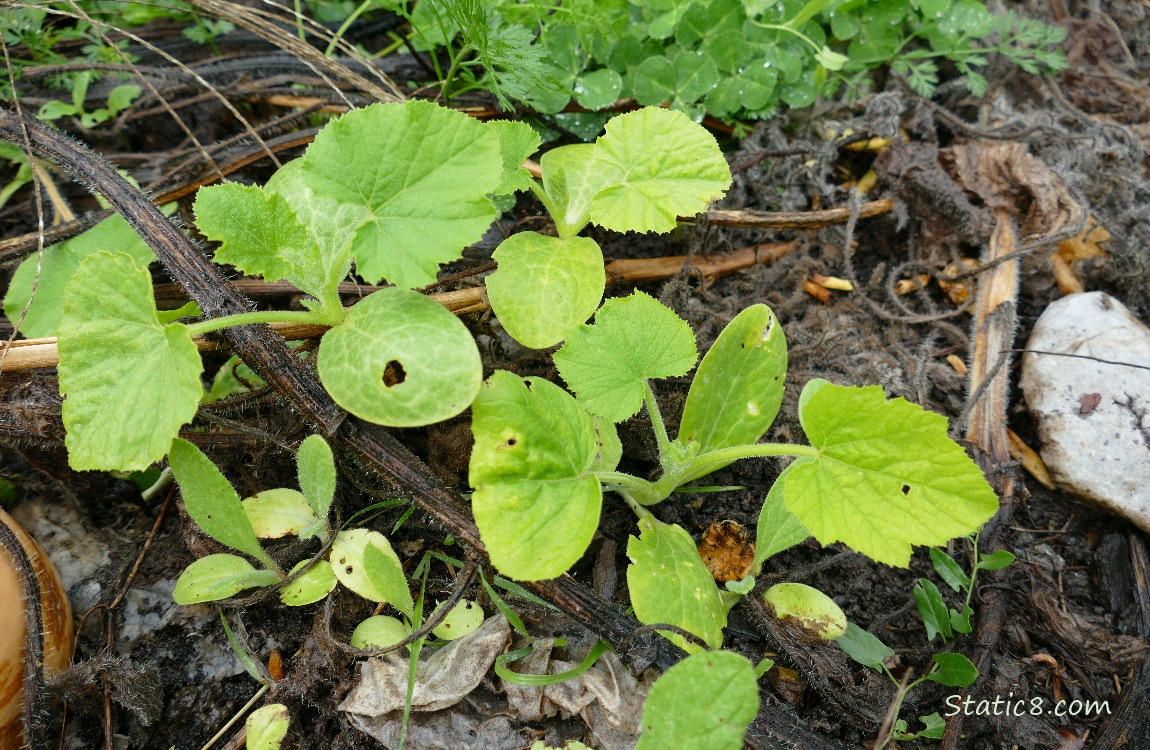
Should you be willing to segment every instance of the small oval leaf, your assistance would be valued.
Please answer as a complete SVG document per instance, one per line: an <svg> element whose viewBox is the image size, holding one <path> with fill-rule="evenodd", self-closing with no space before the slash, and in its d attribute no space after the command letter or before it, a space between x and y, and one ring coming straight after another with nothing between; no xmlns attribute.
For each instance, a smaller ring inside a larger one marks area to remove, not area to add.
<svg viewBox="0 0 1150 750"><path fill-rule="evenodd" d="M322 599L336 587L337 581L331 565L327 560L318 560L310 568L282 589L280 597L283 603L290 606L301 606L313 603ZM293 574L309 562L305 560L299 563L291 570Z"/></svg>
<svg viewBox="0 0 1150 750"><path fill-rule="evenodd" d="M330 506L334 498L336 483L336 470L331 448L320 435L311 435L302 442L297 453L297 472L301 489L317 518L326 520Z"/></svg>
<svg viewBox="0 0 1150 750"><path fill-rule="evenodd" d="M339 582L366 599L382 603L388 603L387 595L376 587L370 578L364 559L367 548L375 548L394 558L397 565L399 560L386 537L378 532L362 528L340 531L333 543L329 557L333 570Z"/></svg>
<svg viewBox="0 0 1150 750"><path fill-rule="evenodd" d="M257 709L247 718L245 725L247 732L247 750L280 750L283 741L286 736L290 723L290 715L286 706L279 704L270 704Z"/></svg>
<svg viewBox="0 0 1150 750"><path fill-rule="evenodd" d="M274 585L280 580L274 572L256 569L244 558L229 554L213 554L196 560L182 572L173 591L173 598L178 604L185 605L226 599L246 589Z"/></svg>
<svg viewBox="0 0 1150 750"><path fill-rule="evenodd" d="M299 535L302 530L313 525L319 520L301 492L285 488L277 488L261 492L250 498L243 500L242 505L257 537L264 539L276 539L291 535Z"/></svg>

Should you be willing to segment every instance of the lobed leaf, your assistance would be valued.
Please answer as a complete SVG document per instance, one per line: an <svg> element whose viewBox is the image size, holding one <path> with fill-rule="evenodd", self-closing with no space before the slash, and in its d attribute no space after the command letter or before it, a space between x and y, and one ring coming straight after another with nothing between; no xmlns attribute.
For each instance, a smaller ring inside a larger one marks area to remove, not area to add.
<svg viewBox="0 0 1150 750"><path fill-rule="evenodd" d="M582 325L570 332L567 342L554 356L556 367L583 407L591 413L618 422L636 414L642 404L648 379L685 375L698 359L694 335L689 325L671 310L647 294L638 291L627 297L608 300L596 315L594 325Z"/></svg>
<svg viewBox="0 0 1150 750"><path fill-rule="evenodd" d="M149 272L129 255L98 252L80 262L73 280L66 287L58 343L60 362L58 370L61 393L66 396L62 409L70 465L77 470L142 470L163 457L180 427L193 419L204 390L199 378L203 366L195 345L185 326L178 323L161 324L158 320Z"/></svg>
<svg viewBox="0 0 1150 750"><path fill-rule="evenodd" d="M95 253L102 251L127 254L139 265L146 266L155 258L152 250L127 223L121 215L116 214L100 222L90 229L72 238L45 248L42 260L33 254L23 260L12 275L4 300L4 312L14 326L31 298L31 302L20 326L20 331L26 338L51 337L57 334L62 314L65 288L84 259ZM39 264L39 277L37 282L37 268Z"/></svg>
<svg viewBox="0 0 1150 750"><path fill-rule="evenodd" d="M256 569L244 558L229 554L213 554L198 559L188 566L178 578L173 593L175 603L186 605L227 599L246 589L274 585L280 580L273 571Z"/></svg>
<svg viewBox="0 0 1150 750"><path fill-rule="evenodd" d="M592 472L597 456L596 434L590 418L569 395L555 385L536 377L523 380L507 371L496 371L485 383L472 407L475 442L470 461L470 483L475 489L471 505L484 544L496 569L513 579L530 581L554 578L566 572L585 552L598 525L603 492Z"/></svg>
<svg viewBox="0 0 1150 750"><path fill-rule="evenodd" d="M527 123L503 120L487 122L487 127L494 130L499 139L502 162L502 170L499 184L493 192L497 194L509 194L518 191L531 191L533 178L523 166L523 162L537 151L541 142L539 134Z"/></svg>
<svg viewBox="0 0 1150 750"><path fill-rule="evenodd" d="M747 727L757 714L759 706L757 679L751 662L739 654L727 650L693 654L668 670L653 685L646 700L641 721L641 735L635 750L662 750L666 748L689 748L693 750L740 750Z"/></svg>
<svg viewBox="0 0 1150 750"><path fill-rule="evenodd" d="M912 545L941 545L953 537L972 534L996 512L999 502L980 470L959 445L947 438L947 419L901 399L886 400L881 387L840 387L818 379L806 385L800 398L799 417L812 446L820 450L817 458L801 457L791 465L784 488L785 504L824 546L838 540L882 563L903 567L908 565Z"/></svg>
<svg viewBox="0 0 1150 750"><path fill-rule="evenodd" d="M355 110L328 124L317 136L303 158L303 177L313 192L359 210L353 250L358 273L373 284L384 278L401 287L420 287L434 282L439 265L459 258L463 247L479 240L495 218L495 210L487 196L498 188L504 168L500 140L496 131L463 114L418 100L399 104L378 104Z"/></svg>
<svg viewBox="0 0 1150 750"><path fill-rule="evenodd" d="M757 442L773 423L782 402L787 364L786 340L781 324L767 305L757 304L743 310L726 326L702 360L692 382L684 408L677 439L682 445L698 445L699 453Z"/></svg>
<svg viewBox="0 0 1150 750"><path fill-rule="evenodd" d="M591 202L591 220L600 226L618 231L667 232L673 229L679 216L694 216L724 194L731 183L730 171L714 137L681 112L656 108L646 108L611 119L595 146L595 170L602 173L606 187L597 192Z"/></svg>
<svg viewBox="0 0 1150 750"><path fill-rule="evenodd" d="M397 427L419 426L442 421L465 410L482 383L482 365L477 347L465 325L437 302L409 289L387 288L367 297L349 310L342 324L330 330L321 340L317 359L318 371L327 390L339 405L367 421Z"/></svg>
<svg viewBox="0 0 1150 750"><path fill-rule="evenodd" d="M677 525L664 524L650 515L639 520L640 536L629 536L627 552L631 562L627 570L627 581L635 616L644 624L666 623L678 626L698 636L713 649L721 646L727 613L712 575L699 555L694 542L686 531ZM690 652L700 648L677 634L663 633L669 640Z"/></svg>
<svg viewBox="0 0 1150 750"><path fill-rule="evenodd" d="M213 257L217 263L233 265L247 274L258 275L270 281L285 280L316 299L318 304L337 313L342 312L337 291L338 282L348 273L350 263L346 246L335 250L316 241L283 195L256 187L227 184L203 188L198 192L195 204L197 226L206 237L223 243Z"/></svg>
<svg viewBox="0 0 1150 750"><path fill-rule="evenodd" d="M601 249L594 240L582 237L564 239L546 236L533 232L521 232L512 235L501 243L492 256L500 266L486 280L488 298L500 322L510 335L525 346L538 349L552 346L563 340L569 332L593 314L602 298L606 280Z"/></svg>

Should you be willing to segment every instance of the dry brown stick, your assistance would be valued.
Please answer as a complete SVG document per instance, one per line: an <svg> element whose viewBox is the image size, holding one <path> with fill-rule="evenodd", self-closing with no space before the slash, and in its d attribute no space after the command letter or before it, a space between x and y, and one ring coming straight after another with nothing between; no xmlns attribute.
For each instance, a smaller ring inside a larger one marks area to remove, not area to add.
<svg viewBox="0 0 1150 750"><path fill-rule="evenodd" d="M738 210L713 209L707 212L707 219L710 224L720 226L746 227L799 230L820 228L832 224L846 223L851 217L850 206L815 211L801 212L769 212L746 209ZM893 210L893 199L884 198L863 204L858 214L858 218L868 218L888 213Z"/></svg>
<svg viewBox="0 0 1150 750"><path fill-rule="evenodd" d="M771 262L791 251L796 243L789 242L754 246L730 253L711 256L694 256L689 262L710 280L717 279L753 265ZM605 270L612 282L638 282L667 278L679 272L688 261L688 256L668 256L659 258L635 260L618 260L608 263ZM10 345L0 371L9 372L57 366L59 360L55 337L18 340ZM457 315L488 309L484 286L428 295ZM327 326L292 323L272 323L270 327L286 340L317 338L328 330ZM201 352L226 348L225 344L214 338L195 337L197 345ZM280 292L299 292L296 288L287 284L252 282L261 286L268 286ZM340 291L369 293L382 287L368 286L355 287L349 284ZM241 281L232 284L242 291L246 288ZM5 350L4 345L0 343L0 354Z"/></svg>
<svg viewBox="0 0 1150 750"><path fill-rule="evenodd" d="M1019 260L1015 258L995 266L980 282L978 299L975 305L969 374L970 393L973 404L968 408L967 439L978 448L984 471L988 474L1000 498L1000 510L983 529L983 549L1002 547L1015 504L1015 477L999 470L1011 460L1006 429L1009 398L1009 361L1017 326L1017 297L1019 281ZM993 652L1007 615L1008 594L997 588L989 588L984 596L978 618L975 663L980 675L987 675L992 664ZM985 261L992 262L1016 251L1017 237L1014 222L1004 208L996 208L994 212L995 224ZM965 715L960 712L948 720L941 750L959 750ZM999 574L987 572L991 580Z"/></svg>

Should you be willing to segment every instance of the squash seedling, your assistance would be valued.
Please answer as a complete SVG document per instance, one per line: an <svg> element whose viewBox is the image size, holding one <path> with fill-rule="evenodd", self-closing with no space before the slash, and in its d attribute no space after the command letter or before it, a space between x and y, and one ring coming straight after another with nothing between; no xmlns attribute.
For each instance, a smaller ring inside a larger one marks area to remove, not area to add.
<svg viewBox="0 0 1150 750"><path fill-rule="evenodd" d="M197 560L181 573L172 596L178 604L189 604L223 600L249 588L283 585L279 596L286 605L302 606L322 599L339 583L371 601L389 603L410 618L414 607L400 560L383 534L360 527L337 532L327 559L300 561L287 573L264 549L258 540L295 535L303 539L316 537L325 542L333 534L327 518L335 493L335 468L331 450L321 436L313 435L303 441L296 456L300 490L280 488L265 491L243 501L213 463L196 447L183 439L174 440L169 459L188 513L206 534L222 544L255 559L262 567L256 568L247 558L231 553L210 554Z"/></svg>
<svg viewBox="0 0 1150 750"><path fill-rule="evenodd" d="M574 396L550 382L497 370L486 382L473 405L474 448L470 465L473 512L494 567L511 578L530 581L553 578L567 571L585 553L598 524L604 490L615 491L636 514L639 534L629 539L627 579L635 615L644 623L670 623L691 632L714 649L721 645L728 608L686 529L657 520L647 508L668 498L678 488L741 459L763 456L796 456L769 491L759 520L755 565L812 535L821 543L842 542L878 561L905 568L913 545L937 545L977 530L997 510L997 499L976 464L947 435L946 419L900 399L887 400L880 387L841 387L820 379L807 383L799 399L799 418L811 444L759 444L781 406L787 362L783 328L766 305L751 306L732 320L700 363L689 390L677 436L670 439L649 380L685 375L697 361L695 338L688 324L650 296L640 292L605 302L592 323L575 328L553 359ZM621 452L614 424L637 413L645 405L659 449L661 475L651 480L616 471ZM679 635L667 637L692 650Z"/></svg>

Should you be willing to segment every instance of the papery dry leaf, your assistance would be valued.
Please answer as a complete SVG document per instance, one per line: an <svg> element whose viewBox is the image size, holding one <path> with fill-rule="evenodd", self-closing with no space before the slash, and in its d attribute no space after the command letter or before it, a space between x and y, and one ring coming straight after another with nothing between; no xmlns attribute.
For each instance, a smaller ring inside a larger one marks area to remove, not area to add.
<svg viewBox="0 0 1150 750"><path fill-rule="evenodd" d="M1025 144L1013 142L972 142L952 146L956 170L964 187L980 196L991 209L1005 209L1020 222L1024 241L1060 232L1085 220L1084 210L1071 195L1064 182L1040 160L1029 152Z"/></svg>

